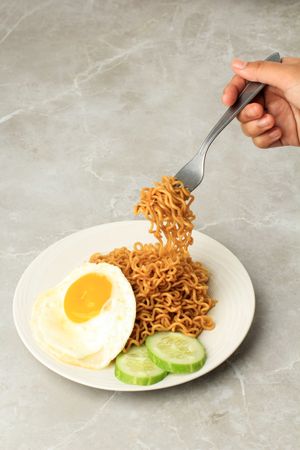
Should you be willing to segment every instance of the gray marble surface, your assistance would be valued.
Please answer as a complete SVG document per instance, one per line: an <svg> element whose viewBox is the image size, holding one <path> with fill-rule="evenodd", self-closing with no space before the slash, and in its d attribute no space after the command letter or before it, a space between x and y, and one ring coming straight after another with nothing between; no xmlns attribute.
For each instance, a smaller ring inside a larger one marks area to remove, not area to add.
<svg viewBox="0 0 300 450"><path fill-rule="evenodd" d="M12 300L16 284L24 269L39 252L60 238L80 229L101 223L132 218L132 207L142 186L150 184L164 174L173 174L196 150L201 140L223 111L219 95L231 74L230 63L232 57L261 58L278 49L283 55L300 55L300 3L296 1L121 1L4 1L0 5L0 152L1 326L0 419L1 449L18 450L146 449L225 450L297 450L300 440L300 406L299 207L299 178L300 154L298 149L288 148L265 151L257 149L241 133L236 122L227 128L215 143L208 157L205 181L197 191L194 210L197 214L196 228L219 240L234 252L246 266L254 283L257 299L255 320L248 336L236 353L218 369L196 381L171 389L136 394L98 391L68 381L49 371L36 361L23 346L13 325Z"/></svg>

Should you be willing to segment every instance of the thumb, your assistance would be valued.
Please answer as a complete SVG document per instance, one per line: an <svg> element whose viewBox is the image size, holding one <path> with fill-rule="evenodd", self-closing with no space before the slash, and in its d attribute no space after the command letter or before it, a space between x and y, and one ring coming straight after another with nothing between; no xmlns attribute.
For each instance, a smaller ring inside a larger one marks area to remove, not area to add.
<svg viewBox="0 0 300 450"><path fill-rule="evenodd" d="M250 62L242 61L238 59L234 59L232 63L232 68L234 72L243 78L249 81L254 81L259 82L273 86L278 88L284 91L289 88L292 84L294 80L293 75L293 71L291 65L268 61L260 61Z"/></svg>

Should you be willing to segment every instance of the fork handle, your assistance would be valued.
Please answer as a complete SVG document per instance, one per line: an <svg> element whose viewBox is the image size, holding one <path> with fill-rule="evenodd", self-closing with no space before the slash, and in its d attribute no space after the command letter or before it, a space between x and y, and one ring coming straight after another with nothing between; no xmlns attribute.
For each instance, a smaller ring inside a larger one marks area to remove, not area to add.
<svg viewBox="0 0 300 450"><path fill-rule="evenodd" d="M265 87L265 84L256 82L248 82L243 90L240 94L233 106L229 107L221 118L217 123L211 130L203 143L203 147L207 149L210 145L224 128L231 122L248 103L250 103L253 98L257 96L260 91ZM277 52L272 54L265 59L266 61L281 62L280 54Z"/></svg>

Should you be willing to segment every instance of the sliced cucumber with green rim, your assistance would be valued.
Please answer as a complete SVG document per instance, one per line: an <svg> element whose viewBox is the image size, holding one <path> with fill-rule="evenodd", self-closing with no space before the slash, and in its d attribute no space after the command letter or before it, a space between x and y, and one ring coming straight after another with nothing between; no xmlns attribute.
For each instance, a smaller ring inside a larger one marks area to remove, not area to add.
<svg viewBox="0 0 300 450"><path fill-rule="evenodd" d="M149 357L148 352L144 344L143 346L137 347L135 346L131 347L127 353L122 353L117 356L115 366L115 376L121 381L128 384L141 385L150 385L158 382L165 378L168 372L160 368L155 364L152 361Z"/></svg>
<svg viewBox="0 0 300 450"><path fill-rule="evenodd" d="M159 367L163 370L174 373L191 373L200 369L204 364L206 360L206 354L205 349L201 343L195 338L186 336L178 332L158 332L146 339L146 347L148 351L150 359Z"/></svg>

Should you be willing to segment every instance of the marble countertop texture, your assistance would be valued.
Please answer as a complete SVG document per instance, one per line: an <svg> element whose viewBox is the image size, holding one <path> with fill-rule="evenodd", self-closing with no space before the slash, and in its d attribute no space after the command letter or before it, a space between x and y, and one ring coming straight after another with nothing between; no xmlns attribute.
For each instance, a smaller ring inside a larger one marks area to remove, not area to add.
<svg viewBox="0 0 300 450"><path fill-rule="evenodd" d="M196 192L194 209L197 214L196 228L221 242L234 252L247 268L255 286L257 307L253 325L245 341L231 358L211 373L193 382L165 390L140 393L111 392L91 389L69 381L51 372L34 359L20 341L13 324L12 301L15 287L26 266L46 247L72 232L101 223L130 219L141 187L159 179L162 174L173 174L192 156L207 132L224 110L220 100L222 89L231 75L230 62L233 56L253 59L265 57L273 51L295 56L300 54L300 3L295 1L138 1L4 0L0 6L0 157L1 177L0 216L1 300L0 437L2 450L83 450L88 449L173 450L297 450L300 442L300 388L299 209L300 187L299 182L300 152L294 148L259 150L241 133L237 122L231 124L216 141L208 156L205 180Z"/></svg>

